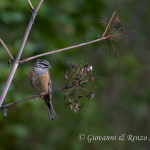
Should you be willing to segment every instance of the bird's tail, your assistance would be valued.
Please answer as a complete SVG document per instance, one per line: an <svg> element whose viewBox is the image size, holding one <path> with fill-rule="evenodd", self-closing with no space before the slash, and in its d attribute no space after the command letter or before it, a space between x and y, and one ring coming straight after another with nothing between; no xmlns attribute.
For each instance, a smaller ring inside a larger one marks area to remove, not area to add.
<svg viewBox="0 0 150 150"><path fill-rule="evenodd" d="M52 120L56 119L56 115L52 104L51 101L48 103L46 103L47 109L48 109L48 113L50 120Z"/></svg>

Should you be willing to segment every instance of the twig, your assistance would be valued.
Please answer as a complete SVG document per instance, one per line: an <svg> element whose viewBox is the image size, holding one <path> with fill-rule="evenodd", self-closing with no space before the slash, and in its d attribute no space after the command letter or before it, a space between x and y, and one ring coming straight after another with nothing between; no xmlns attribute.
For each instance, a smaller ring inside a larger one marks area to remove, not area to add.
<svg viewBox="0 0 150 150"><path fill-rule="evenodd" d="M84 83L88 82L90 80L85 80L81 82L81 84Z"/></svg>
<svg viewBox="0 0 150 150"><path fill-rule="evenodd" d="M76 101L78 98L78 92L79 86L76 86Z"/></svg>
<svg viewBox="0 0 150 150"><path fill-rule="evenodd" d="M111 23L114 16L116 12L115 10L106 28L104 34L103 32L103 37L104 37Z"/></svg>
<svg viewBox="0 0 150 150"><path fill-rule="evenodd" d="M0 111L1 110L5 108L14 104L20 103L26 101L39 97L53 93L59 92L60 91L65 90L69 88L70 88L74 87L72 86L68 87L64 87L54 91L48 93L44 93L32 96L32 97L27 98L13 102L6 104L0 107Z"/></svg>
<svg viewBox="0 0 150 150"><path fill-rule="evenodd" d="M118 34L112 34L111 37L113 37L123 35L128 33L120 33Z"/></svg>
<svg viewBox="0 0 150 150"><path fill-rule="evenodd" d="M0 99L0 106L1 106L3 102L9 88L12 81L14 75L18 66L21 55L25 44L30 31L32 26L34 22L35 17L39 8L41 5L43 1L44 0L40 0L33 12L32 16L31 17L25 33L23 39L19 50L16 58L13 64L9 75L4 88L1 94Z"/></svg>
<svg viewBox="0 0 150 150"><path fill-rule="evenodd" d="M28 0L28 2L32 10L34 10L34 8L31 2L29 1L31 0Z"/></svg>
<svg viewBox="0 0 150 150"><path fill-rule="evenodd" d="M12 60L14 60L14 58L9 50L1 38L0 37L0 41L4 48L5 48L11 59Z"/></svg>
<svg viewBox="0 0 150 150"><path fill-rule="evenodd" d="M44 53L30 57L26 59L20 61L21 64L25 62L29 61L33 59L35 59L39 57L42 57L43 56L52 54L64 51L79 47L80 47L90 44L101 41L102 40L108 39L110 36L109 34L108 36L99 38L95 40L83 43L79 44L64 48L52 51Z"/></svg>
<svg viewBox="0 0 150 150"><path fill-rule="evenodd" d="M72 88L64 95L67 96L74 88L74 86L72 86ZM68 87L67 86L67 88L68 88Z"/></svg>
<svg viewBox="0 0 150 150"><path fill-rule="evenodd" d="M66 83L67 87L72 77L81 64L81 62L74 70L68 80L67 85Z"/></svg>
<svg viewBox="0 0 150 150"><path fill-rule="evenodd" d="M118 30L119 27L117 27L112 31L111 32L110 34L112 35L116 30Z"/></svg>
<svg viewBox="0 0 150 150"><path fill-rule="evenodd" d="M91 92L90 91L80 86L78 87L80 88L87 92Z"/></svg>
<svg viewBox="0 0 150 150"><path fill-rule="evenodd" d="M64 51L75 48L80 47L97 42L101 41L102 40L108 39L113 35L109 35L109 33L106 37L105 35L109 27L114 16L116 12L114 12L109 22L109 23L106 28L105 32L104 32L102 37L95 40L94 40L79 44L64 48L56 50L49 52L44 53L34 56L28 58L21 61L20 60L21 55L25 44L28 37L30 31L35 19L35 17L39 8L44 0L39 0L39 2L35 8L33 9L31 18L30 19L30 20L25 33L19 50L16 58L15 61L14 61L9 75L7 81L3 90L0 97L0 108L2 104L9 88L12 81L14 75L19 64L19 63L23 63L36 58L47 55ZM23 101L29 100L29 99L38 97L40 96L34 96L32 97L18 101L20 102ZM30 1L30 0L28 0L29 3L32 9L32 5ZM13 104L19 103L17 102L13 102ZM66 90L69 87L65 87ZM8 106L11 105L12 105L12 104L8 104ZM80 87L80 88L84 89L81 87ZM86 90L85 88L84 90ZM41 94L40 95L41 97Z"/></svg>
<svg viewBox="0 0 150 150"><path fill-rule="evenodd" d="M116 55L116 51L112 41L110 39L110 42L112 46L114 52Z"/></svg>

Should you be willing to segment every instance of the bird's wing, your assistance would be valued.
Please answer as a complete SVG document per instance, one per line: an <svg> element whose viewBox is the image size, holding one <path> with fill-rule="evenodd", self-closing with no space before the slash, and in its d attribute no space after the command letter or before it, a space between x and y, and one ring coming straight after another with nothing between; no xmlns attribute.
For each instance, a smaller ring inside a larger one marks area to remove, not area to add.
<svg viewBox="0 0 150 150"><path fill-rule="evenodd" d="M49 94L49 103L46 103L48 110L49 117L52 121L53 120L57 117L56 116L51 100L52 98L52 94ZM48 86L48 92L52 92L52 84L51 79Z"/></svg>

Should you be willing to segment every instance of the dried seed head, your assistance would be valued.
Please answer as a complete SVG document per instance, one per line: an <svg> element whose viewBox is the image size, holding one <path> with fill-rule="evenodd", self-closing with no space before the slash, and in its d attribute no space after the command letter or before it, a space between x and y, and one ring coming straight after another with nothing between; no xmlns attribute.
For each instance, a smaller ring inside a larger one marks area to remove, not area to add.
<svg viewBox="0 0 150 150"><path fill-rule="evenodd" d="M93 72L92 71L93 67L88 65L88 64L84 66L85 69L87 73Z"/></svg>
<svg viewBox="0 0 150 150"><path fill-rule="evenodd" d="M89 66L88 69L88 71L92 71L93 67L91 66Z"/></svg>
<svg viewBox="0 0 150 150"><path fill-rule="evenodd" d="M65 80L66 78L68 81L69 77L69 73L65 72L64 73Z"/></svg>
<svg viewBox="0 0 150 150"><path fill-rule="evenodd" d="M69 103L73 104L71 103L74 102L70 99L68 99Z"/></svg>
<svg viewBox="0 0 150 150"><path fill-rule="evenodd" d="M69 105L71 110L73 109L73 105L72 107L73 101L70 99L68 99L69 103L67 104Z"/></svg>
<svg viewBox="0 0 150 150"><path fill-rule="evenodd" d="M71 110L73 110L73 106L71 104L67 104L69 105Z"/></svg>
<svg viewBox="0 0 150 150"><path fill-rule="evenodd" d="M77 113L79 109L79 104L75 104L74 109L75 112Z"/></svg>
<svg viewBox="0 0 150 150"><path fill-rule="evenodd" d="M90 100L94 98L95 94L92 92L91 91L89 96L88 96Z"/></svg>
<svg viewBox="0 0 150 150"><path fill-rule="evenodd" d="M84 105L79 103L79 108L82 108L83 106Z"/></svg>
<svg viewBox="0 0 150 150"><path fill-rule="evenodd" d="M85 70L84 67L80 67L80 72L83 73L84 73Z"/></svg>
<svg viewBox="0 0 150 150"><path fill-rule="evenodd" d="M120 23L120 20L118 16L116 16L115 21L119 23Z"/></svg>
<svg viewBox="0 0 150 150"><path fill-rule="evenodd" d="M90 66L87 64L85 65L84 66L85 70Z"/></svg>
<svg viewBox="0 0 150 150"><path fill-rule="evenodd" d="M93 82L97 79L96 78L93 74L92 77L91 75L89 79L87 79L91 82Z"/></svg>
<svg viewBox="0 0 150 150"><path fill-rule="evenodd" d="M70 65L71 69L75 69L77 66L75 64L71 62Z"/></svg>
<svg viewBox="0 0 150 150"><path fill-rule="evenodd" d="M88 98L90 99L94 98L94 95L96 95L92 92L88 92L91 90L87 88L90 88L89 83L93 82L97 79L96 78L94 74L92 74L93 68L94 67L87 64L83 66L80 65L82 64L76 65L75 65L71 63L72 74L70 75L67 74L69 73L65 73L65 78L69 79L68 80L67 85L67 87L72 87L70 88L72 89L68 88L69 89L65 88L69 91L64 95L65 100L67 96L67 98L69 101L68 105L69 105L70 108L76 112L82 107L82 104L80 104L80 99L85 95L79 95L80 93L84 91L89 93L89 94Z"/></svg>
<svg viewBox="0 0 150 150"><path fill-rule="evenodd" d="M79 103L79 100L77 99L74 100L75 103Z"/></svg>

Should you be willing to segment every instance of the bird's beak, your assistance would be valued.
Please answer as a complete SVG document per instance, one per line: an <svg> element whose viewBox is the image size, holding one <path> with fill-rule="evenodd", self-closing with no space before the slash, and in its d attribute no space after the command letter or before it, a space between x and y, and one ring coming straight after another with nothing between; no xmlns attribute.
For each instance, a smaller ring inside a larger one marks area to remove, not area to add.
<svg viewBox="0 0 150 150"><path fill-rule="evenodd" d="M49 69L53 68L49 65L48 68Z"/></svg>

